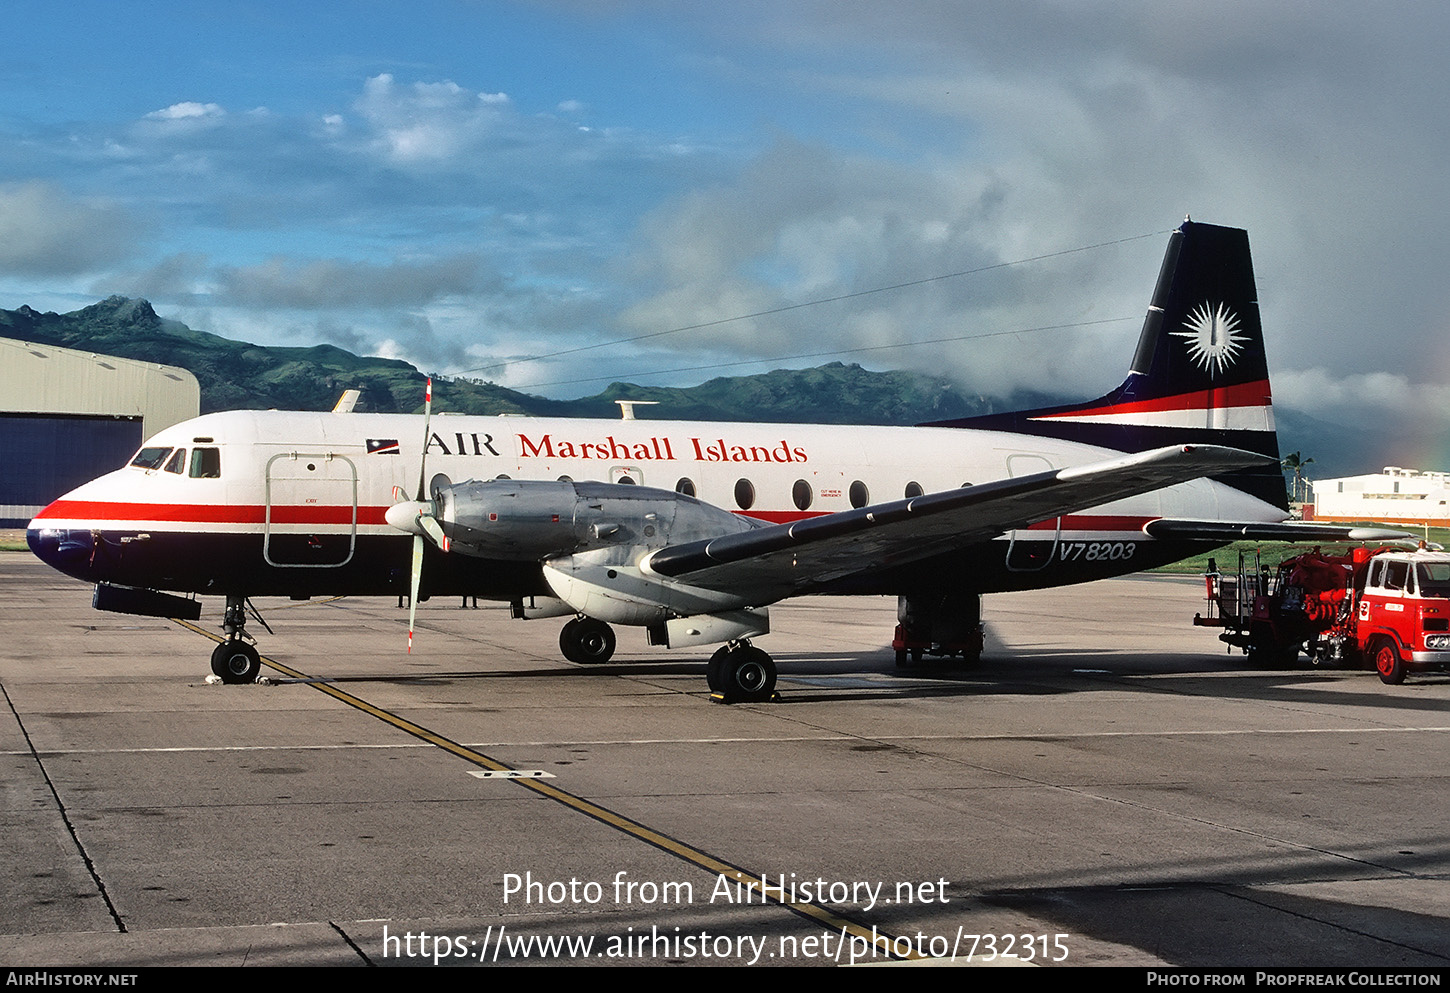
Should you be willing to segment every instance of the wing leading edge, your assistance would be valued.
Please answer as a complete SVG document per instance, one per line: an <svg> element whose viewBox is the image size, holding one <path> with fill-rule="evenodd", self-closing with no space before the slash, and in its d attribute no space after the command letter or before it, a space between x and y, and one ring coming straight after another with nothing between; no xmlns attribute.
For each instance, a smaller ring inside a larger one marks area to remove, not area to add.
<svg viewBox="0 0 1450 993"><path fill-rule="evenodd" d="M644 570L700 588L725 592L751 591L765 603L847 576L913 561L997 537L1009 530L1198 478L1272 463L1272 459L1251 452L1217 446L1181 444L1080 466L1064 468L886 503L787 524L775 525L669 547L654 552L643 563Z"/></svg>

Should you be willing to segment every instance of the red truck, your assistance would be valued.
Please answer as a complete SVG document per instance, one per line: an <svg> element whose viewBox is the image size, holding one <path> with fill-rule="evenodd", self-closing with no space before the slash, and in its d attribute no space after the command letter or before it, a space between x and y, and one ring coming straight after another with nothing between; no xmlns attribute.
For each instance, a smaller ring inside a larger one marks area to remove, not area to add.
<svg viewBox="0 0 1450 993"><path fill-rule="evenodd" d="M1264 567L1257 552L1251 557L1240 554L1238 576L1220 574L1211 559L1207 576L1209 615L1195 615L1194 625L1224 628L1219 640L1245 650L1256 664L1289 665L1304 651L1315 665L1373 665L1386 684L1402 683L1408 670L1450 668L1450 553L1422 548L1415 550L1358 548L1345 555L1325 555L1318 550L1284 559L1272 573Z"/></svg>

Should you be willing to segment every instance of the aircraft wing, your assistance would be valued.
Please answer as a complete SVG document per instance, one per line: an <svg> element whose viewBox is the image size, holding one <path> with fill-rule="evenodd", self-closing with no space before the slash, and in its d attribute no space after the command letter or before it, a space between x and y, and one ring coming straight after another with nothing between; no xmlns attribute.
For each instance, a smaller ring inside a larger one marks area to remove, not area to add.
<svg viewBox="0 0 1450 993"><path fill-rule="evenodd" d="M1162 539L1211 540L1226 543L1240 540L1297 542L1302 541L1362 541L1413 542L1419 540L1412 533L1387 528L1317 522L1290 521L1275 523L1247 523L1184 519L1161 518L1147 523L1143 529L1149 536Z"/></svg>
<svg viewBox="0 0 1450 993"><path fill-rule="evenodd" d="M1006 531L1197 478L1273 463L1272 459L1251 452L1216 446L1173 446L1098 462L1011 478L678 545L657 550L644 563L648 570L692 586L723 592L748 591L766 603L851 575L915 561L997 537Z"/></svg>

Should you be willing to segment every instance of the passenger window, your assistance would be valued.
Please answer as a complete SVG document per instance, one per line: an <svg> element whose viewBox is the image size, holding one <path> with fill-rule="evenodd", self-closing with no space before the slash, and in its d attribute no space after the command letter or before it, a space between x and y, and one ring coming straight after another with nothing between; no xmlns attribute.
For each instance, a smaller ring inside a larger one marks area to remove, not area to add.
<svg viewBox="0 0 1450 993"><path fill-rule="evenodd" d="M178 448L164 466L164 471L176 474L180 474L184 471L186 463L186 449L182 448Z"/></svg>
<svg viewBox="0 0 1450 993"><path fill-rule="evenodd" d="M750 509L755 501L755 488L748 479L742 478L736 481L734 492L735 500L739 509L746 510Z"/></svg>
<svg viewBox="0 0 1450 993"><path fill-rule="evenodd" d="M849 499L853 508L861 508L866 506L869 502L869 491L866 485L862 482L858 480L851 483L849 490Z"/></svg>
<svg viewBox="0 0 1450 993"><path fill-rule="evenodd" d="M140 450L129 465L149 470L154 470L160 467L172 451L171 447L147 447Z"/></svg>
<svg viewBox="0 0 1450 993"><path fill-rule="evenodd" d="M676 492L694 498L697 494L695 483L689 477L682 477L677 482L674 488Z"/></svg>
<svg viewBox="0 0 1450 993"><path fill-rule="evenodd" d="M793 501L798 510L805 511L811 506L813 499L813 488L808 481L802 479L796 481L793 486L792 493Z"/></svg>
<svg viewBox="0 0 1450 993"><path fill-rule="evenodd" d="M219 478L221 474L220 467L220 454L218 448L202 447L193 448L189 475L193 478Z"/></svg>
<svg viewBox="0 0 1450 993"><path fill-rule="evenodd" d="M917 497L923 495L923 487L917 481L911 481L906 485L904 495L908 499Z"/></svg>

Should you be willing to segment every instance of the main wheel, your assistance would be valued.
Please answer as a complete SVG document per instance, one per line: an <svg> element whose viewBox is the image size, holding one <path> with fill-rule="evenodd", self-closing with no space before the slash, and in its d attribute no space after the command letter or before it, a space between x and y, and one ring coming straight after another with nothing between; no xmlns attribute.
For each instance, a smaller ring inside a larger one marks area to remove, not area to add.
<svg viewBox="0 0 1450 993"><path fill-rule="evenodd" d="M715 652L707 663L706 675L708 688L713 692L723 694L725 687L725 679L724 675L726 663L731 653L730 648L722 646Z"/></svg>
<svg viewBox="0 0 1450 993"><path fill-rule="evenodd" d="M1404 662L1394 642L1387 638L1383 638L1377 644L1373 656L1380 679L1386 684L1395 685L1403 683L1406 674Z"/></svg>
<svg viewBox="0 0 1450 993"><path fill-rule="evenodd" d="M211 655L211 667L214 674L227 684L245 684L255 682L260 672L261 665L259 653L252 645L237 639L232 639L218 645Z"/></svg>
<svg viewBox="0 0 1450 993"><path fill-rule="evenodd" d="M566 659L580 664L596 664L608 662L615 650L616 644L615 635L608 624L591 618L576 618L565 625L560 634L560 648Z"/></svg>
<svg viewBox="0 0 1450 993"><path fill-rule="evenodd" d="M721 664L719 677L720 685L717 689L726 702L767 702L773 695L777 678L776 668L772 658L766 652L752 646L743 646L729 652Z"/></svg>

